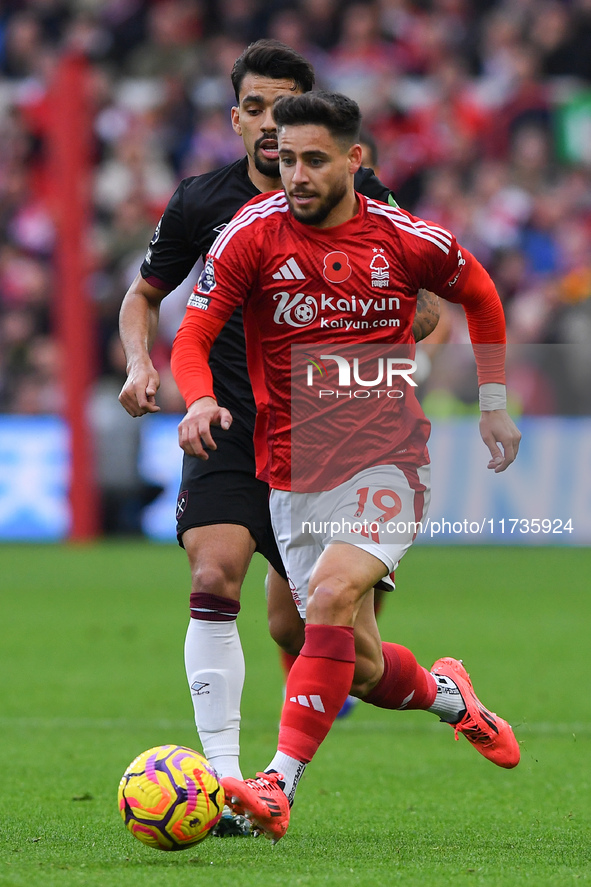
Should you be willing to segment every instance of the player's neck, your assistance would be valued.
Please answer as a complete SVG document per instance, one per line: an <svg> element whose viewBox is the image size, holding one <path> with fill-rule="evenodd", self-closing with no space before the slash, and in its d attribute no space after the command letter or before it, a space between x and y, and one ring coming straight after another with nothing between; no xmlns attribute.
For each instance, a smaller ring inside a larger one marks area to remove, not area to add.
<svg viewBox="0 0 591 887"><path fill-rule="evenodd" d="M248 176L255 187L263 193L271 191L280 190L282 187L282 183L280 177L272 178L260 173L252 161L250 157L248 159Z"/></svg>
<svg viewBox="0 0 591 887"><path fill-rule="evenodd" d="M354 190L350 191L343 198L333 209L323 221L313 226L319 228L331 228L343 224L356 216L359 210L359 201L357 195Z"/></svg>

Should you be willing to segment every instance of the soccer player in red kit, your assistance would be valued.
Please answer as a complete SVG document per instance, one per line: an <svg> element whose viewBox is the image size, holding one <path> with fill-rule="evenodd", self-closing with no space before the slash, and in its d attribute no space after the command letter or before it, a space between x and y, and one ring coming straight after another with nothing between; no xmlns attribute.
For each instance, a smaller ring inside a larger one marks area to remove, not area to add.
<svg viewBox="0 0 591 887"><path fill-rule="evenodd" d="M232 416L213 396L207 354L217 334L236 305L243 304L249 371L257 407L255 446L258 476L269 483L273 526L295 600L306 619L305 644L288 677L276 756L255 780L221 780L235 812L247 812L256 828L277 841L287 830L290 808L300 776L327 734L349 691L364 701L387 709L428 709L465 736L481 754L501 767L512 768L519 762L519 746L508 723L481 705L460 660L439 658L428 672L406 647L381 641L373 613L371 591L377 582L391 583L391 573L416 536L416 523L424 519L429 499L428 423L414 394L412 332L417 290L423 287L464 306L478 370L482 438L492 454L487 467L503 472L517 455L520 435L506 411L504 378L505 326L501 303L486 270L445 229L354 192L353 177L361 162L359 109L355 102L339 94L311 93L277 100L275 107L283 191L250 200L213 244L173 346L172 368L188 411L178 428L183 451L204 459L214 446L210 426L230 427ZM382 380L384 365L400 383L385 396L370 398L364 411L353 396L351 376L362 386L377 352L367 355L367 348L382 349L377 379ZM326 388L315 401L298 398L298 386L311 387L314 366L326 369L329 360L338 367L338 391ZM369 530L360 530L354 523L370 506L375 507ZM313 371L303 373L300 355L307 354ZM304 460L297 443L308 441Z"/></svg>
<svg viewBox="0 0 591 887"><path fill-rule="evenodd" d="M214 393L232 413L234 421L229 433L214 429L217 449L207 462L184 453L176 516L177 538L187 554L191 580L190 615L184 646L186 672L199 736L205 754L221 776L242 777L239 761L240 709L245 672L244 658L238 627L242 584L255 549L268 560L268 613L270 633L282 649L285 666L304 643L304 624L294 605L271 526L268 485L256 477L253 438L256 408L248 375L241 306L230 317L210 354ZM300 54L277 40L260 39L247 47L235 61L231 74L236 101L231 114L233 128L243 141L246 156L221 168L182 180L157 225L140 270L123 299L120 315L120 334L126 355L128 376L118 399L130 414L137 417L159 409L155 401L160 379L149 354L156 336L161 301L189 275L197 260L206 257L217 235L241 208L255 196L281 188L276 129L272 115L273 101L279 96L310 91L314 84L314 69ZM423 291L419 296L413 328L416 341L427 335L437 323L439 299ZM355 177L356 191L394 206L396 198L369 169L361 167ZM243 823L226 814L214 829L217 835L244 834Z"/></svg>

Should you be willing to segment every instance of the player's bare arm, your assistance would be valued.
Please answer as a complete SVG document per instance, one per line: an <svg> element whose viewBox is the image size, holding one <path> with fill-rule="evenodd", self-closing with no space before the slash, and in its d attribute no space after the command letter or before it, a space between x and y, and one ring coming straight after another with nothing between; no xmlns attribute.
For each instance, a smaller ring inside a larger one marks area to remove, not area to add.
<svg viewBox="0 0 591 887"><path fill-rule="evenodd" d="M122 302L119 320L119 331L127 362L127 379L119 396L119 401L131 416L137 417L160 410L154 400L160 384L159 375L151 361L150 354L157 332L161 300L167 295L167 291L157 289L145 281L139 272L128 290Z"/></svg>
<svg viewBox="0 0 591 887"><path fill-rule="evenodd" d="M219 406L213 397L202 397L192 403L188 408L185 416L178 426L179 445L185 453L204 460L208 460L207 449L213 450L217 449L215 442L211 434L211 425L219 426L225 430L230 428L232 421L232 416L229 410Z"/></svg>
<svg viewBox="0 0 591 887"><path fill-rule="evenodd" d="M424 289L420 289L418 293L416 311L413 323L412 330L415 342L419 342L431 334L438 324L440 316L440 302L439 298L436 294Z"/></svg>

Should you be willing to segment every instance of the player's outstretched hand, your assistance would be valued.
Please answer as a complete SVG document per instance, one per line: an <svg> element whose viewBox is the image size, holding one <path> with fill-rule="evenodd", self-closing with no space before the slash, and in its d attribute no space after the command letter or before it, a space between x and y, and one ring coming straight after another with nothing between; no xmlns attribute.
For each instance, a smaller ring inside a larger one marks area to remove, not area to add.
<svg viewBox="0 0 591 887"><path fill-rule="evenodd" d="M128 376L119 395L119 401L128 413L133 417L139 417L147 413L159 412L160 408L154 400L160 384L159 374L149 359L146 364L131 366L128 371Z"/></svg>
<svg viewBox="0 0 591 887"><path fill-rule="evenodd" d="M514 461L517 455L521 438L521 434L505 409L482 411L480 422L480 433L491 454L491 458L487 466L490 469L494 469L495 473L503 471Z"/></svg>
<svg viewBox="0 0 591 887"><path fill-rule="evenodd" d="M232 422L232 415L226 408L220 407L212 397L202 397L190 405L185 416L178 427L179 443L184 452L202 459L209 459L205 449L217 450L215 442L212 437L210 429L211 425L219 425L225 430L229 429Z"/></svg>

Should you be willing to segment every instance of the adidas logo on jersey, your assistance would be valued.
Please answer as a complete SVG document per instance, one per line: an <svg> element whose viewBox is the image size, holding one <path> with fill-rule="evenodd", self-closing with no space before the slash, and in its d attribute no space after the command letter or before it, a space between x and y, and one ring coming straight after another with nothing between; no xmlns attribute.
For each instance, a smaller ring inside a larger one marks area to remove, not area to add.
<svg viewBox="0 0 591 887"><path fill-rule="evenodd" d="M295 279L302 280L306 279L304 274L299 267L294 257L290 257L284 265L282 265L278 271L272 275L274 280L293 280Z"/></svg>
<svg viewBox="0 0 591 887"><path fill-rule="evenodd" d="M321 697L318 695L310 695L309 697L304 695L299 695L297 696L290 697L290 701L308 708L312 707L315 710L319 712L326 712Z"/></svg>

